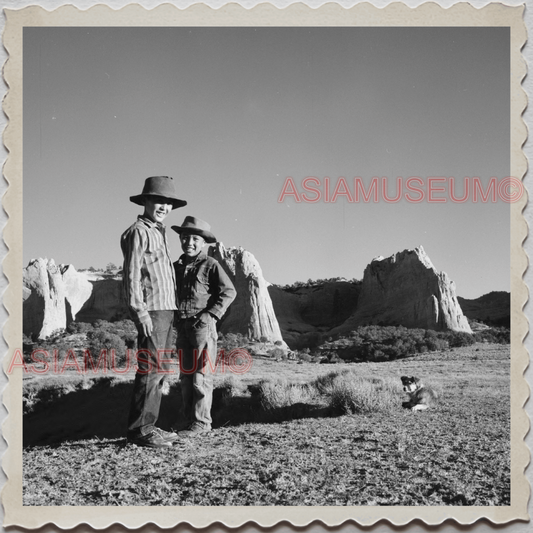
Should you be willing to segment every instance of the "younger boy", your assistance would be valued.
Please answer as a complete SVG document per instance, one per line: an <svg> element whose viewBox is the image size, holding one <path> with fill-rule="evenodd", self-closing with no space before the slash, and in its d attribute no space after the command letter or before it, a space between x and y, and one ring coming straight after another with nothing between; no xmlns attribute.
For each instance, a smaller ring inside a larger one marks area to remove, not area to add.
<svg viewBox="0 0 533 533"><path fill-rule="evenodd" d="M184 253L174 264L177 290L178 309L176 313L177 336L177 350L180 363L180 379L182 394L185 429L177 433L181 437L196 436L211 430L211 412L213 389L213 377L208 365L215 367L217 354L216 343L217 339L216 322L221 319L236 295L235 288L220 264L203 250L206 243L216 243L216 238L210 231L210 225L202 220L188 215L181 226L171 226L180 236L181 246Z"/></svg>

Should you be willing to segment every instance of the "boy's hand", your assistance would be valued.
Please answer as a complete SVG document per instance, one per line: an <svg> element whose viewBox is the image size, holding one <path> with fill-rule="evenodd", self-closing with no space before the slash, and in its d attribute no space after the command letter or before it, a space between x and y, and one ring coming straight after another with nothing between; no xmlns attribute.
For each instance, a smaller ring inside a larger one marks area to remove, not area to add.
<svg viewBox="0 0 533 533"><path fill-rule="evenodd" d="M151 337L152 332L153 330L153 326L152 321L150 315L146 315L141 318L141 330L144 336L147 337Z"/></svg>
<svg viewBox="0 0 533 533"><path fill-rule="evenodd" d="M208 312L204 311L196 315L196 320L193 326L198 326L201 322L205 325L209 324L209 320L212 315Z"/></svg>

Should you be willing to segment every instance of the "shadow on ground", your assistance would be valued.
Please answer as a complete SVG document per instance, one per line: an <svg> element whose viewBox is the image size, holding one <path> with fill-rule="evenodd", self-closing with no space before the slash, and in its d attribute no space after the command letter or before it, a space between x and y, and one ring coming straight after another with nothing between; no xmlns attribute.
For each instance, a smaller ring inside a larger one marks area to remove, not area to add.
<svg viewBox="0 0 533 533"><path fill-rule="evenodd" d="M133 382L119 382L103 378L96 382L94 386L87 390L77 390L61 395L42 396L30 412L26 413L23 418L23 446L57 445L67 441L75 441L89 439L118 439L126 437L127 421L133 386ZM264 410L257 398L250 396L241 396L227 397L222 389L214 389L212 414L214 428L233 426L254 422L281 422L301 418L317 418L331 415L328 410L317 406L300 403L277 409ZM166 430L179 426L181 417L181 395L179 383L172 385L168 394L163 396L159 419L157 425Z"/></svg>

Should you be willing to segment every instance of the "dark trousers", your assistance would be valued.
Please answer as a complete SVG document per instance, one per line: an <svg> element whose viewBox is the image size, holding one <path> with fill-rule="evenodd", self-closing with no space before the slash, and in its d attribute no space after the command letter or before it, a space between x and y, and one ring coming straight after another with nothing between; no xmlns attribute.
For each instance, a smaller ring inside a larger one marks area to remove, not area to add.
<svg viewBox="0 0 533 533"><path fill-rule="evenodd" d="M217 336L215 319L209 316L208 323L203 323L194 318L178 321L177 353L180 364L180 380L182 395L183 421L185 425L196 422L207 428L211 428L212 421L211 414L213 391L213 376L211 368L215 368L217 355L216 350Z"/></svg>
<svg viewBox="0 0 533 533"><path fill-rule="evenodd" d="M149 311L152 321L153 329L151 337L145 337L138 326L137 372L135 378L128 423L128 437L150 434L159 416L162 392L162 388L166 375L165 371L170 369L170 364L162 361L172 357L170 353L162 353L161 350L172 350L172 327L174 316L174 311Z"/></svg>

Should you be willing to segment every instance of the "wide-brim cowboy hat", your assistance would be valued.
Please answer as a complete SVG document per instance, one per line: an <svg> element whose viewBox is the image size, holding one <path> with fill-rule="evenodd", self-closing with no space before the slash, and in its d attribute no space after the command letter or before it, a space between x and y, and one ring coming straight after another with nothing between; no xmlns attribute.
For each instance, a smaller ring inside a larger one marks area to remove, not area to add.
<svg viewBox="0 0 533 533"><path fill-rule="evenodd" d="M139 195L131 196L130 201L138 205L144 206L145 197L157 196L167 199L174 209L187 205L186 201L178 198L175 191L173 178L165 176L156 176L146 178L142 193Z"/></svg>
<svg viewBox="0 0 533 533"><path fill-rule="evenodd" d="M181 226L172 226L171 229L181 235L182 233L199 235L204 238L207 243L215 243L217 240L215 236L210 232L211 227L208 223L200 219L191 216L187 216Z"/></svg>

